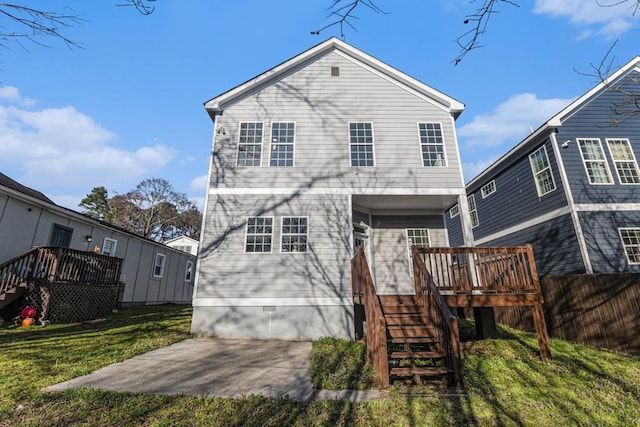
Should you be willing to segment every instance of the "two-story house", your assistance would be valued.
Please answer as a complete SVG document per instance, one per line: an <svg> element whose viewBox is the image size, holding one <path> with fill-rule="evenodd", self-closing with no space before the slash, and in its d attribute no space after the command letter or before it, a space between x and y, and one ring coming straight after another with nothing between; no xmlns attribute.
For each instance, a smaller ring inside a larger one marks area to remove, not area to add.
<svg viewBox="0 0 640 427"><path fill-rule="evenodd" d="M640 272L640 172L637 159L640 154L640 117L637 113L640 90L640 57L636 57L550 119L467 184L467 192L475 245L482 246L533 244L539 274ZM446 211L445 217L452 246L464 245L457 204Z"/></svg>
<svg viewBox="0 0 640 427"><path fill-rule="evenodd" d="M412 293L414 285L411 275L410 245L448 246L448 236L441 212L455 203L467 204L455 129L455 121L465 105L334 37L207 101L204 105L213 122L213 142L194 299L192 332L198 334L239 337L299 339L325 336L354 337L354 318L350 261L357 246L364 244L379 294ZM465 222L470 237L471 224Z"/></svg>

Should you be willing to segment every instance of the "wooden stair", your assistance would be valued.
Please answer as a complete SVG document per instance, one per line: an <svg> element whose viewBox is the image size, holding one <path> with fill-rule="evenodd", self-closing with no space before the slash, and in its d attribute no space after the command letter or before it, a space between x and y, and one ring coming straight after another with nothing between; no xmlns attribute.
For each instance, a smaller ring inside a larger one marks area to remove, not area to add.
<svg viewBox="0 0 640 427"><path fill-rule="evenodd" d="M27 283L23 282L16 286L11 287L4 292L0 293L0 309L4 308L25 294L27 289Z"/></svg>
<svg viewBox="0 0 640 427"><path fill-rule="evenodd" d="M411 381L418 384L428 382L443 381L452 371L445 366L446 354L440 350L441 346L436 337L436 332L424 310L413 295L389 295L387 296L379 296L382 309L387 325L387 343L389 350L389 373L392 381Z"/></svg>

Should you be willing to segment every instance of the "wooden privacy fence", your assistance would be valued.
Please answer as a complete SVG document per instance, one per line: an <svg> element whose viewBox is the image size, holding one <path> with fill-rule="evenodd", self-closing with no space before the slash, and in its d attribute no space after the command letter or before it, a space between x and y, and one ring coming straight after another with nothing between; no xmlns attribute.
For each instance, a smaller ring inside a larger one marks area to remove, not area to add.
<svg viewBox="0 0 640 427"><path fill-rule="evenodd" d="M379 299L376 293L373 281L364 252L364 247L360 246L355 256L352 261L352 284L354 293L360 300L359 302L364 304L366 323L366 331L367 351L369 362L373 364L375 371L377 380L382 387L389 388L389 373L387 347L386 322L382 310Z"/></svg>
<svg viewBox="0 0 640 427"><path fill-rule="evenodd" d="M630 354L640 355L640 279L640 274L629 273L627 274L586 274L559 276L541 276L541 287L545 299L544 314L549 333L553 337ZM501 307L495 309L496 321L521 329L529 331L533 331L533 320L529 312L518 307Z"/></svg>

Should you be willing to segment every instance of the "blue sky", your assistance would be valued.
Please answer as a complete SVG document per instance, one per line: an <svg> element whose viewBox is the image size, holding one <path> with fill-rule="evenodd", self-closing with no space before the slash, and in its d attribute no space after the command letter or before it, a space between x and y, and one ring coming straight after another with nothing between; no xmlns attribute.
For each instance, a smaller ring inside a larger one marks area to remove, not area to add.
<svg viewBox="0 0 640 427"><path fill-rule="evenodd" d="M26 43L21 47L8 41L0 52L0 171L19 181L44 193L59 204L73 208L94 186L105 186L111 194L127 192L145 178L162 177L202 206L205 193L212 125L203 107L203 102L340 32L336 26L317 36L309 33L328 23L327 10L333 0L248 0L238 1L204 0L158 0L155 13L144 17L131 8L115 7L116 0L51 0L31 2L30 6L60 11L66 6L85 20L64 33L83 47L74 50L55 40L43 39L49 48ZM520 0L520 7L501 4L500 13L492 17L481 48L469 53L457 67L451 63L459 52L454 40L467 29L461 21L478 6L465 0L375 0L387 14L377 14L367 9L359 10L356 31L347 28L345 41L466 104L466 110L456 122L465 178L470 179L543 122L598 82L575 71L592 72L590 63L598 63L616 39L620 39L612 52L619 66L640 53L640 17L633 16L628 3L603 9L592 0Z"/></svg>

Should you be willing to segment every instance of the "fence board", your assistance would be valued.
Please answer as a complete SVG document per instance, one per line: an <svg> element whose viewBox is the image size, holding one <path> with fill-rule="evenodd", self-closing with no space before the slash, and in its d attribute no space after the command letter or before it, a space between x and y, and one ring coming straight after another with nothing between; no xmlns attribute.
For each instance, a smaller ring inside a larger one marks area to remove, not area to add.
<svg viewBox="0 0 640 427"><path fill-rule="evenodd" d="M585 275L543 276L540 281L545 301L543 308L549 334L553 337L629 354L640 355L640 278L640 274L605 274ZM495 307L495 314L498 322L531 332L535 331L532 317L528 310L517 307Z"/></svg>

